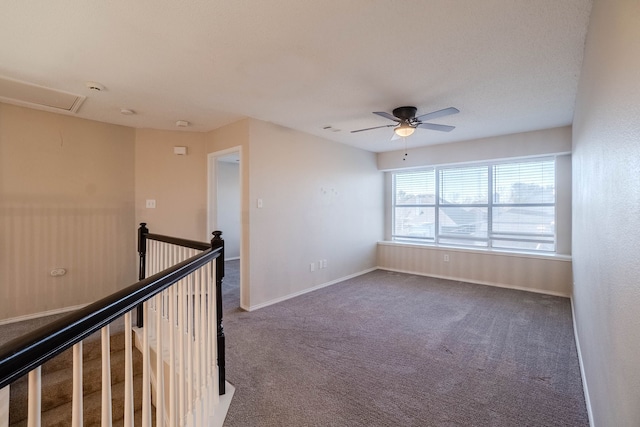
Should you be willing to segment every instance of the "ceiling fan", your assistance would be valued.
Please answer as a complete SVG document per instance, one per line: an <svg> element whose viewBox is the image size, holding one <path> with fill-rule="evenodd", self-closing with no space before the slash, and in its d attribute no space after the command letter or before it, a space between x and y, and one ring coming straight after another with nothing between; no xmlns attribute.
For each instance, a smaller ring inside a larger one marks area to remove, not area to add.
<svg viewBox="0 0 640 427"><path fill-rule="evenodd" d="M439 124L427 123L425 121L457 113L460 111L457 108L451 107L425 114L416 117L417 108L412 106L396 107L391 114L384 112L372 112L375 114L396 122L397 123L350 131L353 133L388 127L394 127L395 134L392 140L397 138L410 136L414 132L416 128L423 128L445 132L449 132L455 128L454 126L443 125Z"/></svg>

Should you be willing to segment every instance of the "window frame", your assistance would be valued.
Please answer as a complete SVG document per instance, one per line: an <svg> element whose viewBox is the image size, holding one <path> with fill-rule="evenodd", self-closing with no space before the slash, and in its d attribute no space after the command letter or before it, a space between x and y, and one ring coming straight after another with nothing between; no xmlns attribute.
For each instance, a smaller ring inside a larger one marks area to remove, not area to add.
<svg viewBox="0 0 640 427"><path fill-rule="evenodd" d="M397 243L408 243L447 247L506 252L544 254L557 254L558 244L558 235L557 224L558 218L557 193L558 167L556 155L548 156L542 156L471 162L456 164L437 165L407 170L397 170L391 172L391 240ZM495 188L494 173L496 165L544 162L553 162L553 202L527 203L496 203L494 199ZM442 170L462 168L487 167L487 203L467 203L463 204L441 203L441 192L440 183ZM551 233L502 232L493 231L493 223L494 209L505 208L553 208L553 229ZM440 214L441 207L474 208L487 208L486 221L487 231L485 237L462 236L454 234L441 233ZM397 204L396 175L416 173L433 171L435 184L434 203L430 204ZM409 236L396 234L396 214L397 208L430 208L434 209L433 237L425 237ZM495 247L494 242L515 242L549 244L553 245L553 250L543 249L521 249L505 247ZM486 242L486 245L463 244L465 240L471 242ZM447 239L460 241L460 243L442 242Z"/></svg>

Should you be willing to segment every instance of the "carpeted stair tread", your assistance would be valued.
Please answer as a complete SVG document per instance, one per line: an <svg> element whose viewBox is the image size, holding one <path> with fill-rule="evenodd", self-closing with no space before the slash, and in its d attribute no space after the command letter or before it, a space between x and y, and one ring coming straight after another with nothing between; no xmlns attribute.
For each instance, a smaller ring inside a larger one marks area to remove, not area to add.
<svg viewBox="0 0 640 427"><path fill-rule="evenodd" d="M42 413L42 421L41 425L49 427L65 427L71 425L71 418L72 404L70 401ZM83 407L83 424L87 426L100 425L101 421L101 389L84 396ZM124 381L116 384L112 385L112 418L119 420L123 418L124 410ZM134 410L138 410L141 406L142 380L142 373L134 376L133 380L134 386ZM25 419L15 423L11 422L9 427L22 427L27 426L27 420Z"/></svg>
<svg viewBox="0 0 640 427"><path fill-rule="evenodd" d="M134 426L138 426L142 425L142 409L137 409L134 414ZM124 427L124 418L122 418L117 420L113 420L112 427ZM152 406L151 415L151 422L152 426L156 426L156 417L155 408L156 407Z"/></svg>
<svg viewBox="0 0 640 427"><path fill-rule="evenodd" d="M72 367L73 363L73 349L70 348L47 362L42 366L42 373L44 374L67 368ZM95 359L100 359L102 352L100 334L94 334L83 341L83 361L87 361ZM124 349L125 345L125 336L123 332L111 335L110 344L110 348L111 352L116 352Z"/></svg>
<svg viewBox="0 0 640 427"><path fill-rule="evenodd" d="M70 401L73 387L73 372L71 366L42 376L42 411L44 412L62 404ZM27 417L27 407L28 381L20 381L13 384L10 389L11 396L10 419L15 420L20 420ZM102 360L98 358L83 362L83 393L87 395L101 389L102 373L101 375ZM111 383L115 384L124 381L125 372L124 371L125 351L121 350L111 354ZM134 372L141 372L142 366L142 358L140 352L134 351L133 356Z"/></svg>
<svg viewBox="0 0 640 427"><path fill-rule="evenodd" d="M42 403L43 425L56 425L48 413L56 414L60 411L66 412L65 424L59 425L67 425L70 421L71 400L73 379L72 372L72 348L46 362L42 367ZM97 394L98 416L100 412L101 370L101 345L100 334L94 334L83 342L83 387L85 412L94 406L90 400ZM26 375L11 384L10 390L10 425L21 425L26 422L27 412L28 376ZM110 344L111 348L111 380L115 403L116 389L123 389L124 382L125 337L123 331L111 336ZM142 368L142 355L134 348L133 354L134 374L141 374ZM122 408L114 418L122 417ZM69 410L64 409L65 405L69 405ZM135 402L139 407L142 402Z"/></svg>

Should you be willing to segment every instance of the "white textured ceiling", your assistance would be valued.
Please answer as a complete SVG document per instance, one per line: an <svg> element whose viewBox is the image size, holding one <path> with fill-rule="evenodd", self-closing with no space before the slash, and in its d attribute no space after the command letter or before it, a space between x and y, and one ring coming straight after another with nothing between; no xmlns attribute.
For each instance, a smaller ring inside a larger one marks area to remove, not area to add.
<svg viewBox="0 0 640 427"><path fill-rule="evenodd" d="M402 141L390 141L392 128L352 134L348 131L392 123L370 112L389 111L398 106L414 105L421 114L451 106L461 109L459 114L432 121L458 127L449 134L421 129L405 141L411 147L561 126L571 124L591 0L261 0L143 0L129 1L47 0L3 1L0 5L0 75L88 97L75 116L135 127L174 129L176 120L189 120L191 131L207 131L249 116L376 152L402 148ZM107 88L101 92L90 91L84 84L87 80L100 82ZM120 108L136 110L136 116L120 115Z"/></svg>

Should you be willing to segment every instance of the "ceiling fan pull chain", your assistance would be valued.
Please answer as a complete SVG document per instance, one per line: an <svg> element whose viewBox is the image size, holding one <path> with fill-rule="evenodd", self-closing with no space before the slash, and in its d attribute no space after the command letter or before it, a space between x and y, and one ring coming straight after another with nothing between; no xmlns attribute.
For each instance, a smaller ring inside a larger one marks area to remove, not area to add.
<svg viewBox="0 0 640 427"><path fill-rule="evenodd" d="M406 161L406 157L408 156L407 150L407 146L406 137L403 137L404 142L405 146L405 153L403 159L403 161Z"/></svg>

